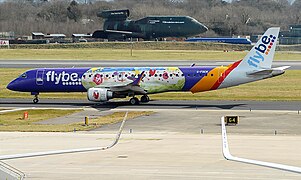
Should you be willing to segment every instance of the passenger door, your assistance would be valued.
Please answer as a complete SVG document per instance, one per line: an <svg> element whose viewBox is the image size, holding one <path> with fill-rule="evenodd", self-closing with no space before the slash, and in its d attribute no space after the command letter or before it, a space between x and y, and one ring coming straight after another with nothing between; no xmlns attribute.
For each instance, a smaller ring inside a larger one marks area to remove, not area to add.
<svg viewBox="0 0 301 180"><path fill-rule="evenodd" d="M37 70L36 77L36 84L39 85L43 85L44 81L43 82L44 72L46 70L42 69L44 70Z"/></svg>

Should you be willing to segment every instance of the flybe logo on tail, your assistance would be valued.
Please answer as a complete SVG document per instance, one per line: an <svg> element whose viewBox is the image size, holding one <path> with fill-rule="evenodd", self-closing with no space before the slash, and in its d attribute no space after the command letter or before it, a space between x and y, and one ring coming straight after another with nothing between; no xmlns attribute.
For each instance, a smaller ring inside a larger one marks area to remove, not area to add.
<svg viewBox="0 0 301 180"><path fill-rule="evenodd" d="M247 61L249 65L254 67L257 68L261 60L263 63L264 59L264 54L267 55L269 54L274 43L275 43L276 37L272 35L268 35L270 36L263 36L261 39L261 43L256 47L255 48L255 54L248 59L248 61Z"/></svg>

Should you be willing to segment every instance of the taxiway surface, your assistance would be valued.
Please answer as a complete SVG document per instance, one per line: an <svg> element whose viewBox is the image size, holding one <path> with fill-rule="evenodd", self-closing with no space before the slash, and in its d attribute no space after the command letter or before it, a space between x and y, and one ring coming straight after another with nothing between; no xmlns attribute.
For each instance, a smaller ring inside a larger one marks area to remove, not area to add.
<svg viewBox="0 0 301 180"><path fill-rule="evenodd" d="M46 68L44 67L51 68L55 68L60 67L64 68L77 67L132 67L133 65L137 67L149 66L151 67L158 66L156 67L163 66L189 66L194 63L198 66L213 66L228 65L238 60L229 61L217 60L210 60L206 61L202 60L0 60L0 68ZM301 60L297 61L273 61L273 67L286 66L292 66L288 69L293 70L301 70ZM154 64L155 61L155 66Z"/></svg>
<svg viewBox="0 0 301 180"><path fill-rule="evenodd" d="M40 102L37 104L32 103L32 99L18 99L0 98L0 107L25 108L37 107L56 108L63 108L86 107L91 107L99 109L110 109L120 107L118 108L141 109L180 109L200 109L223 110L285 110L296 111L300 110L301 114L301 101L238 101L216 100L191 100L193 101L185 100L155 100L148 103L142 103L138 105L131 105L126 101L112 101L105 103L98 103L90 102L85 99L74 100L66 99L40 99Z"/></svg>
<svg viewBox="0 0 301 180"><path fill-rule="evenodd" d="M279 112L267 111L215 110L175 109L153 109L156 113L150 116L127 120L120 142L113 148L106 151L72 154L67 154L23 159L7 160L5 162L24 172L28 179L137 179L210 179L216 180L221 179L269 179L278 179L282 180L293 179L300 179L301 175L293 173L251 165L227 161L223 157L221 152L220 115L241 115L240 125L228 127L228 137L232 154L237 156L297 166L301 166L301 141L300 130L301 126L299 122L300 116L296 112L284 111ZM110 144L115 136L115 132L118 128L118 124L114 125L108 125L91 132L51 133L0 132L0 155L31 152L103 146ZM124 111L129 109L118 108L113 111ZM274 129L278 129L278 134L274 135ZM203 135L199 129L204 128Z"/></svg>

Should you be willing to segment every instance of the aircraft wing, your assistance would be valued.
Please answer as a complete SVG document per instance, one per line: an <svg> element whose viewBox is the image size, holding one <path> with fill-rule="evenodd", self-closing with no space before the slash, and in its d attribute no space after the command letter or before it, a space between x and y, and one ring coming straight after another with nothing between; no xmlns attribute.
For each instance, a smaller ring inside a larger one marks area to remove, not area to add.
<svg viewBox="0 0 301 180"><path fill-rule="evenodd" d="M144 37L144 35L142 33L129 31L125 31L111 30L103 30L106 32L110 33L123 34L133 36Z"/></svg>
<svg viewBox="0 0 301 180"><path fill-rule="evenodd" d="M109 87L110 90L114 92L129 92L127 91L133 92L139 94L145 94L147 93L144 89L140 87L140 84L144 76L145 71L144 71L140 74L139 74L137 78L132 78L133 82L128 84L121 85L119 84L115 86L114 85Z"/></svg>
<svg viewBox="0 0 301 180"><path fill-rule="evenodd" d="M134 33L130 31L125 31L111 30L105 30L106 32L115 33L125 34L129 34L131 35Z"/></svg>

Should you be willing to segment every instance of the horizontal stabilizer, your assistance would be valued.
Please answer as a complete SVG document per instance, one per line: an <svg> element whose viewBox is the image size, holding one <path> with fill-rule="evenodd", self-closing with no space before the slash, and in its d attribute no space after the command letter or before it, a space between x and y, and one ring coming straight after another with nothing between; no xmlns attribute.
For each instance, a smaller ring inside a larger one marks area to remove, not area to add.
<svg viewBox="0 0 301 180"><path fill-rule="evenodd" d="M291 66L284 66L275 68L268 69L264 69L256 70L248 72L247 71L247 75L255 75L253 76L257 75L259 76L262 75L267 75L272 74L274 77L274 75L278 75L283 74L285 69L289 68Z"/></svg>
<svg viewBox="0 0 301 180"><path fill-rule="evenodd" d="M249 72L247 72L247 75L267 75L272 73L273 71L273 69L263 69L261 70L257 70Z"/></svg>
<svg viewBox="0 0 301 180"><path fill-rule="evenodd" d="M282 67L273 68L273 70L284 70L290 68L292 66L280 66Z"/></svg>

